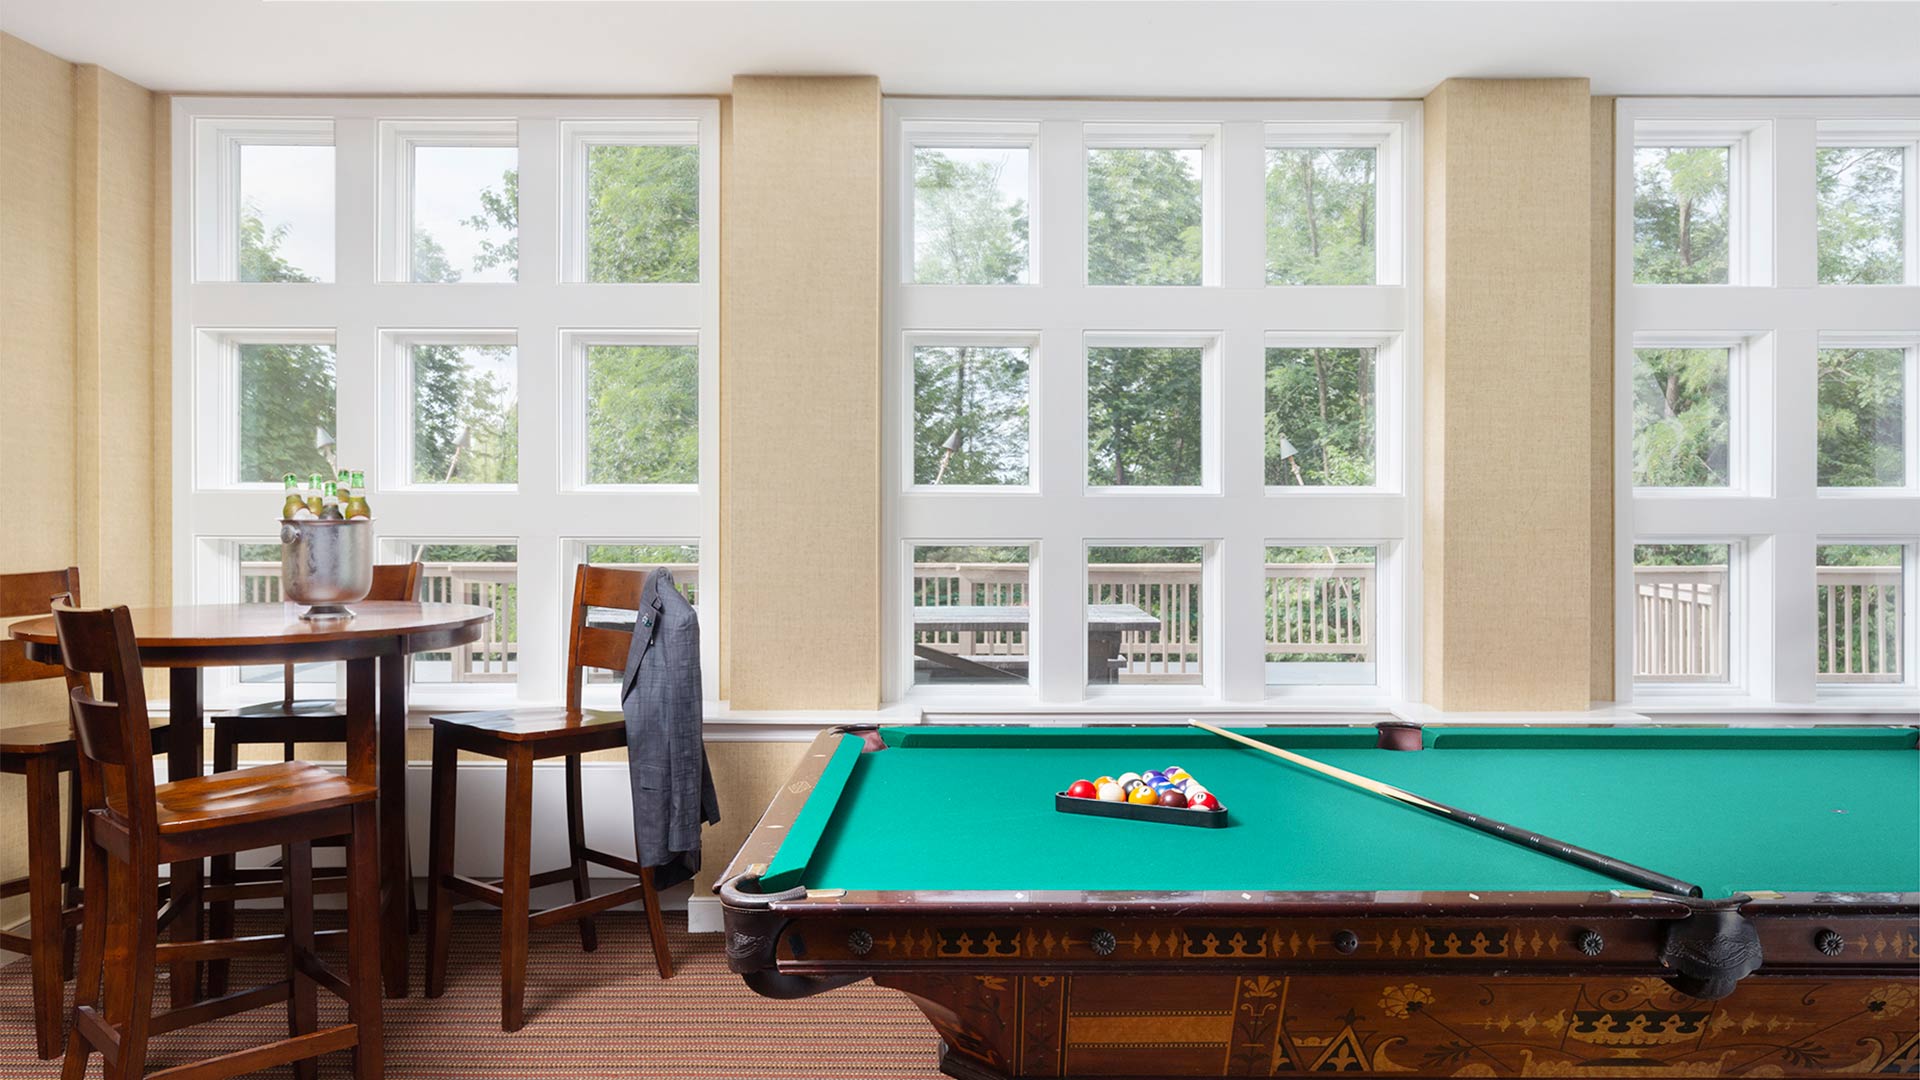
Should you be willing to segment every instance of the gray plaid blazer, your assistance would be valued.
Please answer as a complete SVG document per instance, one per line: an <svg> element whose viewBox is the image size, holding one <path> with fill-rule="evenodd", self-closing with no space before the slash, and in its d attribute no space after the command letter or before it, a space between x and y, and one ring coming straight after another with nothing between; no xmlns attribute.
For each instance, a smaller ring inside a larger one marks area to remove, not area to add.
<svg viewBox="0 0 1920 1080"><path fill-rule="evenodd" d="M661 889L691 878L700 867L701 824L719 822L719 808L702 737L702 689L699 652L699 627L694 609L676 589L670 571L658 567L646 579L623 680L622 705L627 729L637 861L654 869L655 886Z"/></svg>

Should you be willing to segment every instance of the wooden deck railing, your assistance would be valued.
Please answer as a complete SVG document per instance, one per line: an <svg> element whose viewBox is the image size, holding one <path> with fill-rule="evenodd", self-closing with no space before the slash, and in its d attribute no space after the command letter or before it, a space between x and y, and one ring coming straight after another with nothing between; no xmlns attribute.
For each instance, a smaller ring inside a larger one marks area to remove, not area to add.
<svg viewBox="0 0 1920 1080"><path fill-rule="evenodd" d="M1727 569L1723 566L1639 567L1635 574L1635 678L1647 682L1713 682L1727 679ZM1372 564L1267 563L1264 595L1268 660L1375 660L1372 594L1376 571ZM1818 567L1818 678L1824 682L1898 683L1904 679L1906 604L1899 567ZM1192 678L1199 671L1203 645L1200 627L1201 569L1198 565L1100 564L1088 567L1088 603L1132 604L1161 619L1158 631L1125 633L1122 646L1131 663L1121 679L1138 683ZM458 683L511 680L518 660L517 564L508 563L428 563L424 572L423 600L482 605L496 611L481 639L454 652L451 678ZM913 605L1027 605L1028 567L1022 564L926 563L914 566ZM984 633L924 632L915 641L971 657L1018 663L1029 651L1025 631ZM252 603L281 602L278 562L243 562L241 600ZM698 601L698 567L692 563L669 566L688 598Z"/></svg>
<svg viewBox="0 0 1920 1080"><path fill-rule="evenodd" d="M1271 659L1373 659L1374 643L1371 621L1374 564L1272 563L1266 566L1265 597L1267 652ZM1189 564L1096 564L1088 567L1088 604L1132 604L1161 619L1158 631L1125 633L1121 644L1130 661L1121 681L1137 683L1192 679L1199 673L1202 653L1200 600L1202 567ZM914 567L913 602L916 606L1027 604L1028 567L1022 564L922 563ZM974 633L920 632L915 644L929 645L973 658L1023 658L1028 648L1025 632Z"/></svg>
<svg viewBox="0 0 1920 1080"><path fill-rule="evenodd" d="M1642 566L1635 569L1635 679L1645 682L1713 682L1727 679L1726 644L1728 635L1727 572L1726 566Z"/></svg>
<svg viewBox="0 0 1920 1080"><path fill-rule="evenodd" d="M1904 678L1906 612L1899 567L1818 567L1819 660L1818 679L1829 682L1900 683Z"/></svg>
<svg viewBox="0 0 1920 1080"><path fill-rule="evenodd" d="M451 682L508 682L517 677L518 649L517 563L495 562L425 562L421 590L422 602L471 604L491 608L495 617L486 624L480 639L451 652ZM252 603L277 603L281 601L279 562L250 561L242 563L241 601ZM697 602L698 564L667 564L684 593ZM449 654L423 654L419 659L432 660Z"/></svg>

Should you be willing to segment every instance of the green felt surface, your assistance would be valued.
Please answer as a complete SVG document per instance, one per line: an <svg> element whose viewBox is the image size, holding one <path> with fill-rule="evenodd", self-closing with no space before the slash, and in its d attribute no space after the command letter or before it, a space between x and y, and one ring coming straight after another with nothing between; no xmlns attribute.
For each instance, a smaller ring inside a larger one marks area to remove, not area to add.
<svg viewBox="0 0 1920 1080"><path fill-rule="evenodd" d="M928 727L882 729L889 749L848 757L844 743L766 874L769 888L967 890L1581 891L1623 886L1571 865L1361 791L1192 728ZM1334 766L1696 883L1711 897L1752 890L1920 892L1920 756L1912 729L1428 728L1422 752L1377 750L1369 728L1238 729ZM1232 815L1229 827L1213 830L1064 814L1053 810L1053 795L1075 780L1181 764L1219 797Z"/></svg>

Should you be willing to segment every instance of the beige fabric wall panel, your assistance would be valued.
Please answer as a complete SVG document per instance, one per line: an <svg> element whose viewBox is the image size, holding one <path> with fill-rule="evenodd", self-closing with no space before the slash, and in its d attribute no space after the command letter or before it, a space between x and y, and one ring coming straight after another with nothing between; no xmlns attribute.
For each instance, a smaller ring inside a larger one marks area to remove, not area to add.
<svg viewBox="0 0 1920 1080"><path fill-rule="evenodd" d="M12 511L0 518L0 573L63 567L74 563L74 378L74 227L73 222L74 78L72 65L11 36L0 34L0 387L0 498ZM60 719L64 697L56 680L32 684L0 685L0 727ZM26 870L22 778L0 775L0 878L13 879ZM10 926L26 916L26 897L0 899L0 926ZM83 578L90 596L93 583Z"/></svg>
<svg viewBox="0 0 1920 1080"><path fill-rule="evenodd" d="M1425 697L1447 710L1581 710L1588 706L1591 663L1591 339L1591 105L1586 79L1446 81L1427 100L1426 125L1425 502Z"/></svg>
<svg viewBox="0 0 1920 1080"><path fill-rule="evenodd" d="M722 821L702 828L702 868L695 881L695 895L705 896L733 858L774 797L802 759L810 742L711 742L706 748L721 806Z"/></svg>
<svg viewBox="0 0 1920 1080"><path fill-rule="evenodd" d="M730 448L725 512L729 576L723 583L729 698L737 708L872 708L878 705L880 662L880 305L881 95L873 78L740 77L733 84L725 292L727 345L722 364Z"/></svg>
<svg viewBox="0 0 1920 1080"><path fill-rule="evenodd" d="M153 327L154 154L152 94L92 64L76 68L75 218L77 551L91 595L100 602L144 605L154 601L154 550L170 547L165 533L156 533L151 515L154 488L165 488L165 473L155 474Z"/></svg>
<svg viewBox="0 0 1920 1080"><path fill-rule="evenodd" d="M12 512L0 519L0 573L67 566L74 561L73 439L74 259L74 67L12 36L0 34L0 370L6 390L0 399L0 490Z"/></svg>
<svg viewBox="0 0 1920 1080"><path fill-rule="evenodd" d="M1595 701L1613 701L1614 664L1613 541L1614 519L1613 323L1614 249L1614 97L1596 97L1591 99L1591 281L1590 444L1591 482L1590 507L1591 581L1590 698Z"/></svg>

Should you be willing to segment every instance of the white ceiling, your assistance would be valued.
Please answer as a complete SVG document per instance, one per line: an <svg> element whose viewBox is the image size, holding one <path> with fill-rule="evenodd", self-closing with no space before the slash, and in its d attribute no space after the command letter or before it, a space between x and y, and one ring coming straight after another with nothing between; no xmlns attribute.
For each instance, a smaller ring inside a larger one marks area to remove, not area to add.
<svg viewBox="0 0 1920 1080"><path fill-rule="evenodd" d="M1448 76L1588 76L1600 94L1920 94L1920 2L1597 2L1410 0L975 2L758 2L613 0L0 0L0 28L70 60L98 63L147 87L174 91L644 94L725 92L734 73L872 73L889 94L1252 97L1419 97Z"/></svg>

